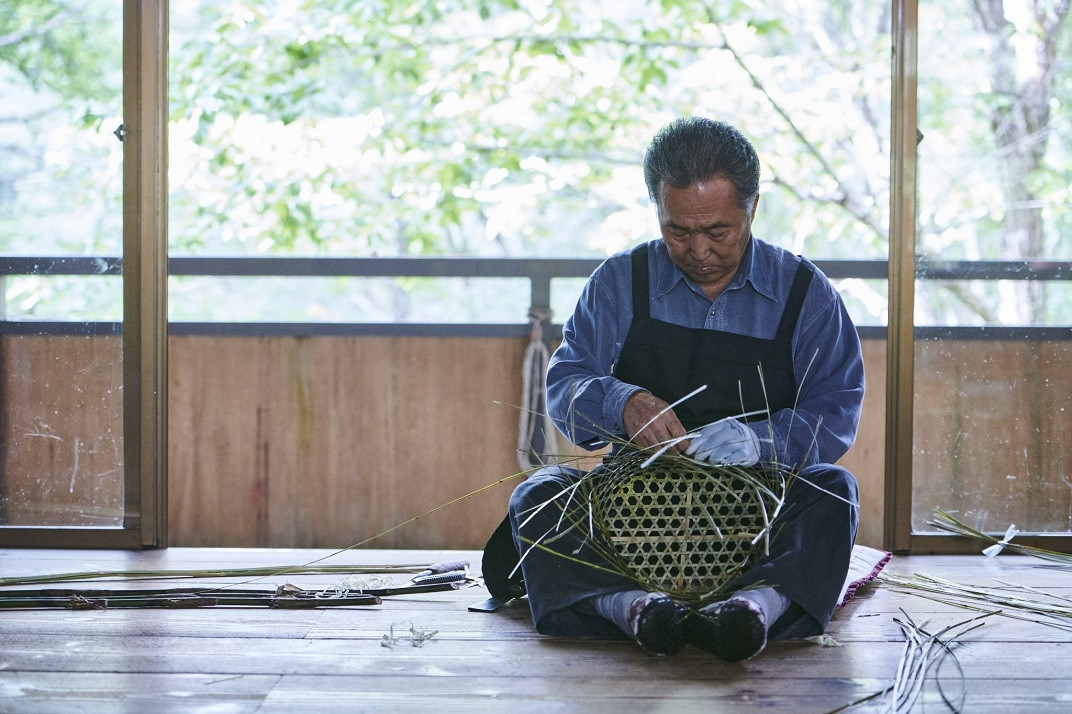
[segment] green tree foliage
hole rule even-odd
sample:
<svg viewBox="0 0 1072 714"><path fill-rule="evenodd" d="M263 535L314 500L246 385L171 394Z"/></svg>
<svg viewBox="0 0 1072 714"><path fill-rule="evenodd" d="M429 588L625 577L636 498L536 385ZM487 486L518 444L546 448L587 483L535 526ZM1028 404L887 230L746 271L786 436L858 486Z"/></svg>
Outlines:
<svg viewBox="0 0 1072 714"><path fill-rule="evenodd" d="M919 121L927 137L920 148L920 252L930 259L999 260L1072 259L1072 242L1067 240L1070 170L1068 142L1072 129L1068 108L1072 102L1072 45L1068 32L1070 0L970 0L961 14L951 14L942 3L923 2L920 15ZM1058 319L1063 322L1072 303L1072 285L1033 283L990 285L976 282L944 284L927 290L923 317L939 324L972 322L1025 323ZM950 36L964 38L962 42L949 43Z"/></svg>
<svg viewBox="0 0 1072 714"><path fill-rule="evenodd" d="M110 132L121 122L121 3L63 0L0 0L0 253L40 255L64 254L117 255L121 249L121 145ZM24 276L5 280L0 314L64 317L88 313L98 319L118 319L121 314L121 286L118 279Z"/></svg>
<svg viewBox="0 0 1072 714"><path fill-rule="evenodd" d="M121 112L121 12L115 3L77 2L70 0L0 0L0 250L7 252L118 252L121 144L109 133L118 125Z"/></svg>
<svg viewBox="0 0 1072 714"><path fill-rule="evenodd" d="M176 248L223 245L235 250L369 254L606 254L650 234L653 227L639 170L643 150L654 131L678 114L708 114L738 123L754 138L767 160L769 230L780 240L827 255L884 253L888 90L884 8L830 10L823 2L799 11L799 18L756 9L750 2L518 2L514 0L339 2L262 3L202 2L194 12L175 19L172 74L175 151L194 190L175 192ZM856 134L830 118L831 110L850 117ZM841 54L824 53L823 42L839 46Z"/></svg>
<svg viewBox="0 0 1072 714"><path fill-rule="evenodd" d="M108 13L93 12L91 3L73 3L54 0L3 0L0 4L0 62L17 72L35 90L49 89L60 97L109 99L115 94L100 69L116 58L108 42L115 36Z"/></svg>

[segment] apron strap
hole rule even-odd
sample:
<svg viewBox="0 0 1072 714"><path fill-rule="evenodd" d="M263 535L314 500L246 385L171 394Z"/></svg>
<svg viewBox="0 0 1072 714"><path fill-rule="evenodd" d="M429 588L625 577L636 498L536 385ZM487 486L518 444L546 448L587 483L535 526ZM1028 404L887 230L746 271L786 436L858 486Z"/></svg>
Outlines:
<svg viewBox="0 0 1072 714"><path fill-rule="evenodd" d="M799 318L807 291L814 275L814 269L807 261L802 258L795 275L778 328L775 339L789 344Z"/></svg>
<svg viewBox="0 0 1072 714"><path fill-rule="evenodd" d="M649 264L647 243L642 243L633 249L631 254L632 260L632 294L634 319L639 318L646 320L650 317L649 280Z"/></svg>

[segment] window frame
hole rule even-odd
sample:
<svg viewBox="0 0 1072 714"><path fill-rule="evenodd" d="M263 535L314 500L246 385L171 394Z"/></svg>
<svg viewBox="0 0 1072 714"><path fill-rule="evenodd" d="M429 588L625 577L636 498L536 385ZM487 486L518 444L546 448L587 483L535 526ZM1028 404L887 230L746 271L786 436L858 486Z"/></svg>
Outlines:
<svg viewBox="0 0 1072 714"><path fill-rule="evenodd" d="M914 408L915 367L915 340L914 299L917 270L916 250L918 205L917 146L919 138L917 104L918 76L918 0L894 0L892 4L891 193L889 253L884 518L884 547L896 553L931 554L977 554L981 548L977 541L954 534L919 534L912 529L913 492ZM1017 544L1067 552L1072 550L1072 535L1038 533L1017 535Z"/></svg>
<svg viewBox="0 0 1072 714"><path fill-rule="evenodd" d="M167 546L167 299L167 104L168 0L123 0L123 125L117 134L123 142L123 367L124 509L122 526L112 528L0 526L0 547L136 549Z"/></svg>

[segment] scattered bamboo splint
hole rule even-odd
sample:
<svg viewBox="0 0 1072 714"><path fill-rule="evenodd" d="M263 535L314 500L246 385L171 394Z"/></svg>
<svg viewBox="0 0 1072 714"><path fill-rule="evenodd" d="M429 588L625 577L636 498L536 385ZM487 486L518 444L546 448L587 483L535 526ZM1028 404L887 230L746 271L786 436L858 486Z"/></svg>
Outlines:
<svg viewBox="0 0 1072 714"><path fill-rule="evenodd" d="M343 605L377 605L381 603L380 596L361 592L348 593L337 597L321 597L319 591L305 590L292 585L286 585L273 589L201 589L185 588L114 590L79 590L49 589L8 591L0 593L0 610L35 609L101 610L119 608L195 608L221 606L242 607L260 606L274 608L295 608L299 609Z"/></svg>
<svg viewBox="0 0 1072 714"><path fill-rule="evenodd" d="M365 606L381 604L383 597L454 590L471 581L463 570L420 576L403 585L375 588L351 589L335 588L308 590L289 584L272 589L188 588L144 589L44 589L0 591L0 610L38 609L98 610L120 608L266 607L284 609L306 609L335 606Z"/></svg>
<svg viewBox="0 0 1072 714"><path fill-rule="evenodd" d="M455 563L436 564L377 565L373 566L351 565L300 564L259 567L219 569L198 569L90 571L17 576L0 578L0 586L11 586L110 579L123 580L200 579L226 577L277 577L283 575L316 574L326 575L399 574L421 573ZM441 569L434 572L445 572Z"/></svg>

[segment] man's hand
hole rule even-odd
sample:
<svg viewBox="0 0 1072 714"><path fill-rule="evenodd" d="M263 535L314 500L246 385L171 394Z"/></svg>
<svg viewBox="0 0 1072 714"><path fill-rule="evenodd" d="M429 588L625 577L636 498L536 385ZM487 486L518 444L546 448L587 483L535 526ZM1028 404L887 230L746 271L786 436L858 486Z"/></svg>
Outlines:
<svg viewBox="0 0 1072 714"><path fill-rule="evenodd" d="M741 421L731 418L726 418L704 427L698 436L692 439L685 450L685 455L691 455L696 459L716 464L742 466L753 466L759 461L759 440L755 432Z"/></svg>
<svg viewBox="0 0 1072 714"><path fill-rule="evenodd" d="M654 446L675 438L684 436L686 432L673 410L667 408L668 403L645 391L639 391L630 396L625 405L623 412L623 420L627 433L635 444L642 447ZM668 449L673 452L680 452L687 442L681 442Z"/></svg>

